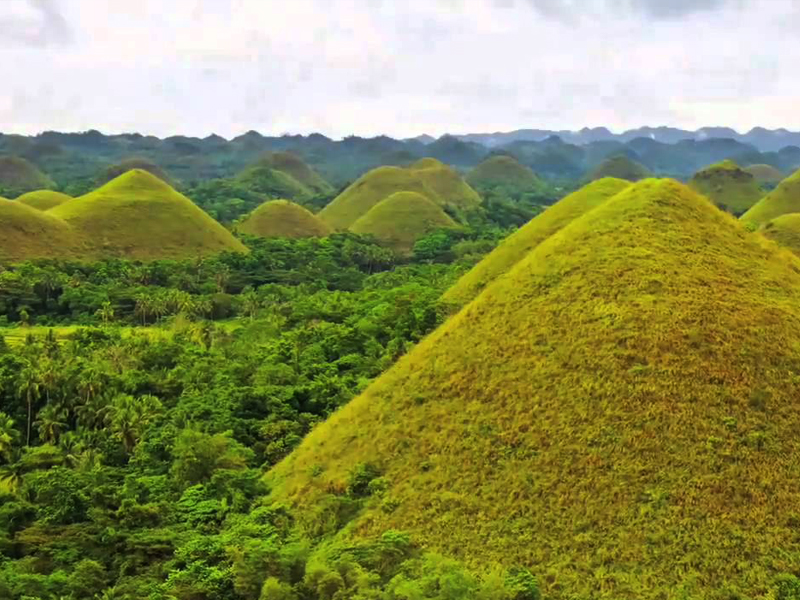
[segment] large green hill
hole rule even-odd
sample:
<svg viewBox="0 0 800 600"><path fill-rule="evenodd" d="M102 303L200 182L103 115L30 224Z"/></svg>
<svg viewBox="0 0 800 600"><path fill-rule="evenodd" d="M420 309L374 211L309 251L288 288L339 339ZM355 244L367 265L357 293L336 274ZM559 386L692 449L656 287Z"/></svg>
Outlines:
<svg viewBox="0 0 800 600"><path fill-rule="evenodd" d="M653 176L651 172L648 168L641 164L624 155L616 155L605 160L593 169L588 175L588 179L592 181L607 177L611 177L634 182Z"/></svg>
<svg viewBox="0 0 800 600"><path fill-rule="evenodd" d="M333 187L296 154L292 152L271 152L261 157L255 164L267 167L285 173L313 192L323 194L332 194L334 191Z"/></svg>
<svg viewBox="0 0 800 600"><path fill-rule="evenodd" d="M72 198L65 194L51 190L36 190L38 191L29 192L18 197L16 200L38 210L45 211L60 205Z"/></svg>
<svg viewBox="0 0 800 600"><path fill-rule="evenodd" d="M356 234L372 236L382 244L401 254L410 253L415 242L429 233L439 228L456 226L455 221L450 217L436 204L425 196L416 192L396 192L377 204L351 226L350 230Z"/></svg>
<svg viewBox="0 0 800 600"><path fill-rule="evenodd" d="M470 301L498 277L507 272L538 245L578 217L625 189L630 183L621 179L605 178L591 183L557 202L506 239L483 260L461 278L443 297L444 301L460 306Z"/></svg>
<svg viewBox="0 0 800 600"><path fill-rule="evenodd" d="M246 251L245 247L230 233L189 200L160 179L145 171L135 169L125 173L102 187L84 196L73 199L49 211L51 215L64 219L92 245L91 255L104 257L113 256L142 259L188 257L211 254L223 251Z"/></svg>
<svg viewBox="0 0 800 600"><path fill-rule="evenodd" d="M251 164L234 177L235 182L269 198L288 198L294 200L299 200L307 198L313 195L313 191L294 177L289 173L275 168L271 162L263 157Z"/></svg>
<svg viewBox="0 0 800 600"><path fill-rule="evenodd" d="M800 170L785 179L773 190L756 204L741 217L744 222L757 226L761 226L781 215L800 212Z"/></svg>
<svg viewBox="0 0 800 600"><path fill-rule="evenodd" d="M541 184L540 180L530 168L521 164L514 157L507 155L496 155L488 158L471 170L465 178L467 183L477 190L482 190L500 187L508 187L518 189L534 188Z"/></svg>
<svg viewBox="0 0 800 600"><path fill-rule="evenodd" d="M147 158L139 157L130 157L114 165L105 168L98 176L97 181L99 185L103 185L124 174L129 171L137 169L145 171L157 177L169 185L174 185L172 178L160 167L155 163Z"/></svg>
<svg viewBox="0 0 800 600"><path fill-rule="evenodd" d="M763 226L760 231L766 237L775 241L782 246L790 250L800 256L800 213L791 213L774 218Z"/></svg>
<svg viewBox="0 0 800 600"><path fill-rule="evenodd" d="M244 233L260 237L278 237L291 238L322 237L331 232L326 224L305 208L286 200L273 200L264 203L246 217L238 226L238 230Z"/></svg>
<svg viewBox="0 0 800 600"><path fill-rule="evenodd" d="M696 173L689 182L689 186L699 193L703 194L718 206L738 216L744 213L760 200L764 195L754 175L744 170L731 160L727 160L710 166Z"/></svg>
<svg viewBox="0 0 800 600"><path fill-rule="evenodd" d="M745 228L689 188L671 180L645 180L581 216L531 251L507 274L426 339L358 397L309 434L298 449L268 475L271 501L292 505L301 524L330 531L347 522L338 535L342 541L368 539L392 529L406 531L426 549L459 558L478 568L519 565L533 569L546 599L764 598L778 573L797 568L797 531L800 407L797 386L800 361L800 262ZM369 495L360 507L347 500L347 490Z"/></svg>
<svg viewBox="0 0 800 600"><path fill-rule="evenodd" d="M0 192L12 197L24 193L35 190L54 187L54 182L31 162L21 157L8 156L0 156Z"/></svg>
<svg viewBox="0 0 800 600"><path fill-rule="evenodd" d="M21 202L0 198L0 264L38 258L69 258L79 253L81 246L79 235L64 221L54 216L31 207Z"/></svg>
<svg viewBox="0 0 800 600"><path fill-rule="evenodd" d="M773 166L765 164L757 164L746 167L744 170L753 175L758 183L769 185L776 185L785 178L782 172Z"/></svg>

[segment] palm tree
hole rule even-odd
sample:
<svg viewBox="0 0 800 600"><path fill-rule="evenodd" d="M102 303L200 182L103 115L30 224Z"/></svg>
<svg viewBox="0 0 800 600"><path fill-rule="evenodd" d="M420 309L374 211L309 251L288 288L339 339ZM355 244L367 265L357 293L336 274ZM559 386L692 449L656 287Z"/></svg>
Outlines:
<svg viewBox="0 0 800 600"><path fill-rule="evenodd" d="M47 443L53 444L57 442L61 434L67 427L68 410L53 404L48 404L39 412L36 424L39 430L40 438Z"/></svg>
<svg viewBox="0 0 800 600"><path fill-rule="evenodd" d="M18 432L14 427L15 423L13 419L4 412L0 412L0 457L4 458L6 461L10 461L15 442L18 437Z"/></svg>
<svg viewBox="0 0 800 600"><path fill-rule="evenodd" d="M27 405L27 428L26 445L30 446L33 415L33 404L40 397L41 380L40 373L30 364L24 368L20 374L19 382L17 390L18 397L25 400Z"/></svg>
<svg viewBox="0 0 800 600"><path fill-rule="evenodd" d="M260 306L260 300L257 294L254 290L250 289L242 295L241 299L243 308L246 315L248 315L251 321L252 321Z"/></svg>
<svg viewBox="0 0 800 600"><path fill-rule="evenodd" d="M0 482L9 492L14 493L18 491L22 484L24 475L24 469L21 462L15 461L4 465L0 465Z"/></svg>
<svg viewBox="0 0 800 600"><path fill-rule="evenodd" d="M115 315L114 309L110 301L104 301L100 309L95 312L95 315L100 318L104 326L107 326L114 319Z"/></svg>
<svg viewBox="0 0 800 600"><path fill-rule="evenodd" d="M112 433L122 444L128 454L132 452L149 424L161 414L162 405L156 397L148 395L137 398L127 395L119 395L111 402L111 409L107 418L107 423Z"/></svg>
<svg viewBox="0 0 800 600"><path fill-rule="evenodd" d="M142 325L145 326L147 322L147 319L152 313L153 302L151 297L145 294L141 294L137 296L134 310L134 314L142 319Z"/></svg>

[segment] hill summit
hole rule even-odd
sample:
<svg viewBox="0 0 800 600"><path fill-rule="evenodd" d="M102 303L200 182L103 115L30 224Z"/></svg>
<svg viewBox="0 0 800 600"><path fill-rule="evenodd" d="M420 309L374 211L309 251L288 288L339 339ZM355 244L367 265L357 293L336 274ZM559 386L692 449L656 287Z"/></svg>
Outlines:
<svg viewBox="0 0 800 600"><path fill-rule="evenodd" d="M116 164L108 167L101 172L97 179L99 186L107 183L128 172L136 169L145 171L158 178L169 185L174 185L173 181L165 171L155 163L149 159L141 157L132 157L123 160Z"/></svg>
<svg viewBox="0 0 800 600"><path fill-rule="evenodd" d="M51 190L36 190L38 191L29 192L18 197L16 200L38 210L45 211L60 205L72 198L68 195Z"/></svg>
<svg viewBox="0 0 800 600"><path fill-rule="evenodd" d="M272 501L289 503L303 523L348 523L338 533L343 542L370 539L388 530L406 531L425 549L454 556L478 568L517 565L530 568L539 579L545 598L669 598L677 591L690 598L759 596L779 573L797 564L786 550L797 543L796 516L786 508L800 506L800 488L796 485L799 415L797 383L800 368L800 262L745 229L703 197L673 180L649 180L637 183L578 218L530 251L514 268L409 353L362 394L313 431L290 456L267 475ZM368 498L353 506L353 490Z"/></svg>
<svg viewBox="0 0 800 600"><path fill-rule="evenodd" d="M745 170L746 171L754 176L757 182L768 185L774 185L780 183L784 177L780 170L779 170L773 166L765 164L757 164L746 167Z"/></svg>
<svg viewBox="0 0 800 600"><path fill-rule="evenodd" d="M756 204L741 217L743 221L755 226L761 226L781 215L800 212L800 169L791 176L785 179L773 190Z"/></svg>
<svg viewBox="0 0 800 600"><path fill-rule="evenodd" d="M625 155L616 155L606 159L593 169L588 175L588 179L592 181L607 177L611 177L634 182L653 176L651 172L648 168Z"/></svg>
<svg viewBox="0 0 800 600"><path fill-rule="evenodd" d="M0 157L0 192L11 197L34 190L54 187L54 182L31 162L21 157L7 155Z"/></svg>
<svg viewBox="0 0 800 600"><path fill-rule="evenodd" d="M322 237L330 233L330 229L319 219L305 208L286 200L272 200L261 205L246 217L238 226L238 230L244 233L260 237L278 237L291 238Z"/></svg>
<svg viewBox="0 0 800 600"><path fill-rule="evenodd" d="M486 159L470 171L466 177L467 183L477 190L493 189L499 187L529 188L538 186L541 182L534 172L529 167L522 165L515 157L508 155L495 155Z"/></svg>
<svg viewBox="0 0 800 600"><path fill-rule="evenodd" d="M791 214L782 215L770 221L763 226L760 231L763 235L800 256L800 213L789 213Z"/></svg>
<svg viewBox="0 0 800 600"><path fill-rule="evenodd" d="M263 166L285 173L314 193L325 194L332 194L334 190L330 183L326 181L315 171L299 156L292 152L269 152L260 158L255 164Z"/></svg>
<svg viewBox="0 0 800 600"><path fill-rule="evenodd" d="M760 200L764 195L754 175L746 171L729 159L722 162L712 165L696 173L689 182L689 186L700 194L704 195L718 206L738 216L745 212Z"/></svg>
<svg viewBox="0 0 800 600"><path fill-rule="evenodd" d="M36 258L55 258L74 257L80 249L79 237L67 223L56 217L16 200L12 201L0 197L0 264L15 262Z"/></svg>

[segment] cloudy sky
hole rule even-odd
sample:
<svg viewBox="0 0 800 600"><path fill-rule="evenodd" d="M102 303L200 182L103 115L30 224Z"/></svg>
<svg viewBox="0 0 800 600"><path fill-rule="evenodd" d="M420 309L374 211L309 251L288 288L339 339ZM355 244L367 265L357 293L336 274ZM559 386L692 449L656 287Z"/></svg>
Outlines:
<svg viewBox="0 0 800 600"><path fill-rule="evenodd" d="M793 0L0 0L0 132L35 133L48 129L78 131L93 128L109 133L136 131L164 136L173 134L234 136L252 128L266 134L321 132L336 138L347 134L404 136L538 128L567 129L604 125L614 130L661 124L690 128L723 124L743 131L757 125L800 130L800 79L796 65L800 50L800 2Z"/></svg>

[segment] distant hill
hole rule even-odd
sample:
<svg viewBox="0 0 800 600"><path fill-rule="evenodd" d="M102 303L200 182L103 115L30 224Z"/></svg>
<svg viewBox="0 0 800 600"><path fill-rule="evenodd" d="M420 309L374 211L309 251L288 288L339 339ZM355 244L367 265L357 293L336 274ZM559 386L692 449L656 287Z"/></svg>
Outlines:
<svg viewBox="0 0 800 600"><path fill-rule="evenodd" d="M264 166L285 173L314 193L325 194L331 194L335 191L332 186L310 167L305 163L301 157L292 152L283 151L285 152L270 152L264 155L256 162L254 166Z"/></svg>
<svg viewBox="0 0 800 600"><path fill-rule="evenodd" d="M271 161L262 158L242 170L233 180L237 183L243 185L255 192L262 194L268 198L288 198L294 200L304 199L313 195L312 190L288 173L274 168Z"/></svg>
<svg viewBox="0 0 800 600"><path fill-rule="evenodd" d="M741 217L743 221L757 227L764 225L769 221L781 215L800 212L800 170L785 179L773 190L757 203Z"/></svg>
<svg viewBox="0 0 800 600"><path fill-rule="evenodd" d="M16 200L31 207L41 211L47 211L66 202L72 198L65 194L51 190L36 190L38 191L29 192L18 197Z"/></svg>
<svg viewBox="0 0 800 600"><path fill-rule="evenodd" d="M507 238L485 258L457 281L443 296L443 301L450 304L461 306L471 301L485 288L502 275L508 272L521 260L540 244L579 217L626 189L631 184L623 179L605 178L591 183L557 202Z"/></svg>
<svg viewBox="0 0 800 600"><path fill-rule="evenodd" d="M746 231L731 217L678 181L650 179L637 183L571 223L527 254L518 265L416 347L356 398L311 432L297 449L266 476L271 503L287 504L298 520L337 534L336 541L354 546L392 529L406 532L424 549L460 559L476 568L527 567L539 580L546 598L670 598L679 589L691 598L714 598L727 589L742 597L759 597L788 566L779 549L793 547L797 536L795 520L785 517L787 507L800 505L800 488L795 485L797 432L800 427L796 381L784 367L800 363L800 262ZM352 489L366 497L354 503Z"/></svg>
<svg viewBox="0 0 800 600"><path fill-rule="evenodd" d="M718 206L738 216L744 213L760 200L764 195L754 175L744 170L730 159L706 168L695 174L689 183L690 187L710 199Z"/></svg>
<svg viewBox="0 0 800 600"><path fill-rule="evenodd" d="M38 258L68 258L76 256L82 249L80 237L66 222L48 213L36 209L16 200L12 201L0 197L0 264Z"/></svg>
<svg viewBox="0 0 800 600"><path fill-rule="evenodd" d="M765 164L757 164L746 167L744 170L754 176L757 182L769 185L774 185L780 183L784 177L783 173L773 166Z"/></svg>
<svg viewBox="0 0 800 600"><path fill-rule="evenodd" d="M12 197L26 192L54 187L54 182L32 163L25 159L17 156L0 156L0 192Z"/></svg>
<svg viewBox="0 0 800 600"><path fill-rule="evenodd" d="M238 226L238 230L247 234L260 237L280 237L291 238L322 237L329 234L330 230L326 224L305 208L286 200L273 200L264 203L246 217Z"/></svg>
<svg viewBox="0 0 800 600"><path fill-rule="evenodd" d="M764 236L775 241L782 246L790 250L794 253L800 256L800 213L792 213L777 217L766 223L760 230Z"/></svg>
<svg viewBox="0 0 800 600"><path fill-rule="evenodd" d="M635 182L652 176L652 172L648 168L624 155L616 155L605 160L592 170L588 175L588 180L593 181L607 177L611 177L625 180Z"/></svg>
<svg viewBox="0 0 800 600"><path fill-rule="evenodd" d="M535 188L541 184L540 180L530 168L523 165L511 155L495 155L486 159L468 173L465 179L467 183L477 190L490 189L501 187L513 187L519 189Z"/></svg>
<svg viewBox="0 0 800 600"><path fill-rule="evenodd" d="M119 257L143 259L193 257L227 251L245 252L246 248L230 233L184 196L157 177L143 170L135 169L125 173L98 189L84 196L75 198L46 213L62 219L91 243L91 255L99 257Z"/></svg>
<svg viewBox="0 0 800 600"><path fill-rule="evenodd" d="M169 185L174 185L173 181L165 171L151 160L140 157L131 157L104 169L97 179L99 185L103 185L116 178L132 170L142 170L147 172L162 180Z"/></svg>
<svg viewBox="0 0 800 600"><path fill-rule="evenodd" d="M435 230L444 227L455 227L456 223L434 202L417 192L396 192L381 201L356 221L350 228L352 232L362 235L373 236L377 241L401 254L410 253L416 241Z"/></svg>

